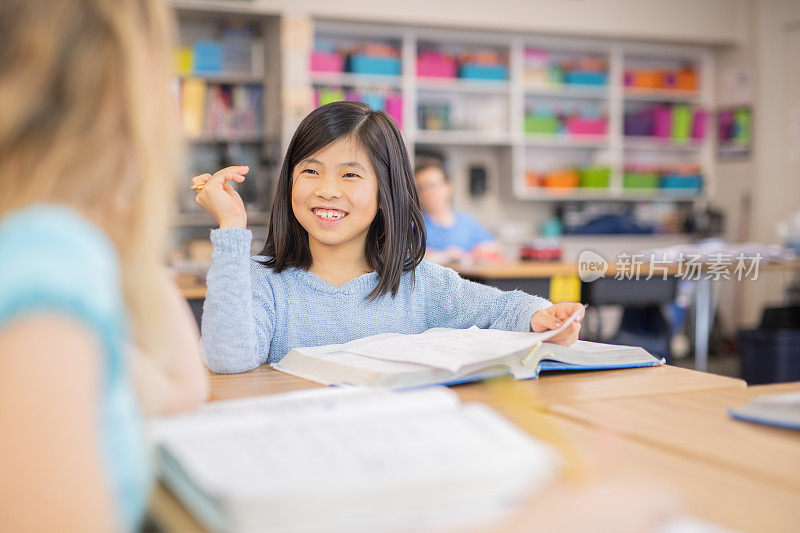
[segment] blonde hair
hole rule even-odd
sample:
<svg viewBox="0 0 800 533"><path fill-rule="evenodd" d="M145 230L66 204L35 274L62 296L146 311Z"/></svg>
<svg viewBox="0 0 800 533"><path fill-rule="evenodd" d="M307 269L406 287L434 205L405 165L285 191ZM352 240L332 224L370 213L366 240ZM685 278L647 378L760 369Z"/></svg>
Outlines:
<svg viewBox="0 0 800 533"><path fill-rule="evenodd" d="M131 316L135 340L146 352L161 353L166 333L160 317L160 266L163 257L180 147L175 117L168 90L173 25L170 12L159 0L1 0L0 5L0 181L0 219L10 211L41 202L65 204L85 214L103 228L119 251L123 293Z"/></svg>

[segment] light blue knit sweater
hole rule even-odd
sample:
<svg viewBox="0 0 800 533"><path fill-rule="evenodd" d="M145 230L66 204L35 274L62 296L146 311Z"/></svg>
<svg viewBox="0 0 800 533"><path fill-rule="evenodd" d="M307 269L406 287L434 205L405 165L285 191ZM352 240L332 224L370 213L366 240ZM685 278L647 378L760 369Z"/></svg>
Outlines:
<svg viewBox="0 0 800 533"><path fill-rule="evenodd" d="M250 257L252 234L248 229L226 228L211 231L211 241L213 245L212 264L207 277L207 290L202 319L202 344L208 368L217 373L235 373L248 371L266 363L279 362L291 348L341 343L383 332L419 333L433 327L467 328L471 326L528 332L533 313L551 305L548 300L518 291L506 292L460 278L456 272L425 260L416 269L413 288L410 273L404 272L397 296L385 295L371 302L365 298L375 287L379 278L375 272L362 275L337 287L302 269L292 268L277 274L255 261L265 257Z"/></svg>

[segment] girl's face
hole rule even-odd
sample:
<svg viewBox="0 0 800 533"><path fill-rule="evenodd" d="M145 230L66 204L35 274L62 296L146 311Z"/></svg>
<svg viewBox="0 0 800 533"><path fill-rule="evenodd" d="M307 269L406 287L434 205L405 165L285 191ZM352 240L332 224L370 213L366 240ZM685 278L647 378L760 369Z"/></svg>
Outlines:
<svg viewBox="0 0 800 533"><path fill-rule="evenodd" d="M320 245L329 246L358 245L363 251L368 230L377 213L378 205L378 179L368 157L359 142L350 137L345 137L334 142L295 165L292 177L292 207L294 215L309 235L309 245L312 251Z"/></svg>

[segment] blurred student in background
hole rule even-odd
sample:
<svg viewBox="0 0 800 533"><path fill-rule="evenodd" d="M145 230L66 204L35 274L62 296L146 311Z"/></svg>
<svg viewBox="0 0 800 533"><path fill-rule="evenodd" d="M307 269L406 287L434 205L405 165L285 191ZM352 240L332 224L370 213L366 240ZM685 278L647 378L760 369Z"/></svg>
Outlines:
<svg viewBox="0 0 800 533"><path fill-rule="evenodd" d="M171 171L176 170L177 132L168 87L171 49L169 12L156 0L3 0L0 4L0 264L0 504L0 531L103 531L136 530L144 513L151 478L140 413L170 412L194 407L206 398L206 378L199 355L196 325L184 301L161 269L172 188Z"/></svg>
<svg viewBox="0 0 800 533"><path fill-rule="evenodd" d="M470 260L497 259L499 255L499 248L492 233L487 229L473 216L465 212L455 210L452 205L453 189L450 180L438 160L430 159L419 163L415 170L415 177L427 232L427 258L442 263L450 263Z"/></svg>

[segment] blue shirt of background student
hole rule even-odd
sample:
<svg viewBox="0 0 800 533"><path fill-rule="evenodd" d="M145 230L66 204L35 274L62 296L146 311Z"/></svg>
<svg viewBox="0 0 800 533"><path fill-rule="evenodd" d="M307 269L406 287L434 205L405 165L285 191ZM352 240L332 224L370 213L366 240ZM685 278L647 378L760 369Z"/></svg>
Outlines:
<svg viewBox="0 0 800 533"><path fill-rule="evenodd" d="M466 212L456 211L454 225L447 227L436 223L428 214L424 214L427 236L427 248L433 250L444 250L448 248L455 247L468 252L473 250L478 244L493 241L494 237L476 218Z"/></svg>

